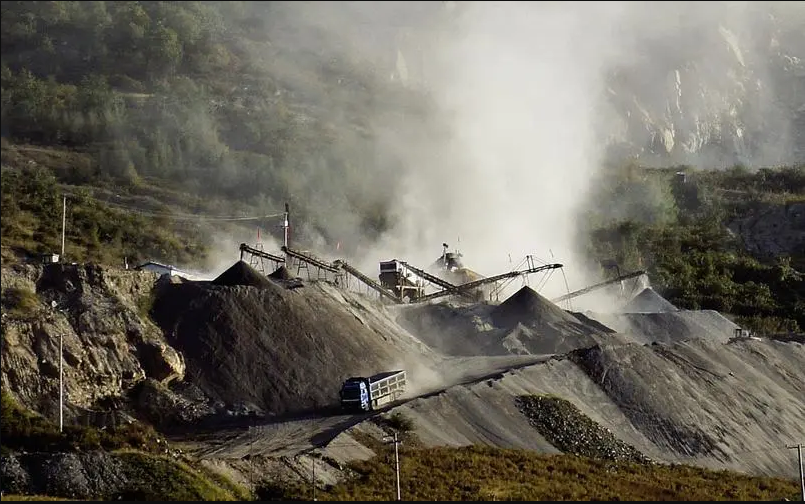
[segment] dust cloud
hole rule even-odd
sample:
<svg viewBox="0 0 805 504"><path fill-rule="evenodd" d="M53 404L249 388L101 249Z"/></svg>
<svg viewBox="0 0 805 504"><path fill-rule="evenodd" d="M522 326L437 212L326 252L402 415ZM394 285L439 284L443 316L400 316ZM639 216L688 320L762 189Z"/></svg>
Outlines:
<svg viewBox="0 0 805 504"><path fill-rule="evenodd" d="M271 233L271 229L261 228L258 236L258 226L252 227L241 227L237 230L218 231L210 234L210 240L207 244L208 249L204 267L197 271L190 271L196 279L210 281L214 279L233 265L240 257L240 244L245 243L252 247L262 248L265 252L280 256L281 244ZM273 271L274 263L266 260L263 265L264 273L269 274ZM247 256L243 259L248 262L251 256Z"/></svg>
<svg viewBox="0 0 805 504"><path fill-rule="evenodd" d="M763 53L752 51L773 39L768 21L792 11L786 3L700 2L589 2L459 2L430 43L421 83L429 92L443 129L424 129L419 140L398 146L394 154L403 157L406 171L393 206L397 224L366 255L362 267L374 269L377 259L403 258L427 267L439 253L443 241L462 252L469 267L487 276L507 271L529 253L545 262L562 262L571 290L600 280L598 265L586 263L576 233L581 209L602 166L608 143L617 139L615 129L623 120L611 99L613 76L617 71L645 77L617 91L643 106L648 118L668 140L666 161L713 161L701 145L716 134L697 131L713 127L714 118L734 114L734 107L749 99L743 120L751 125L724 124L740 162L778 162L785 159L787 137L785 113L775 107L773 90L761 89L769 71ZM558 274L542 290L549 297L567 291ZM690 61L707 68L685 73ZM751 66L752 73L735 74L736 61L739 72ZM650 117L673 106L673 113ZM760 143L751 153L745 143ZM753 127L756 139L747 138L748 129ZM750 80L758 89L744 89ZM766 137L758 136L764 128L771 132Z"/></svg>
<svg viewBox="0 0 805 504"><path fill-rule="evenodd" d="M361 166L367 180L363 189L351 194L333 182L329 189L381 202L391 225L381 236L368 236L359 218L342 203L330 213L329 223L338 230L337 242L351 244L353 264L374 278L379 260L398 258L426 268L440 254L442 242L463 253L466 266L486 276L510 270L530 254L540 262L561 262L568 282L555 272L540 292L550 298L601 280L600 266L588 262L577 235L583 216L611 145L631 142L637 153L654 144L665 163L774 162L785 160L790 146L786 112L778 108L769 56L805 16L798 2L276 2L269 13L282 19L284 36L323 61L371 65L378 80L412 90L397 101L372 103L368 124L375 142L375 164ZM311 230L309 240L324 258L339 257L335 244ZM350 114L350 100L335 94L328 97L327 105L340 115ZM718 136L731 155L706 149ZM725 120L741 112L741 120ZM608 295L594 303L606 305Z"/></svg>
<svg viewBox="0 0 805 504"><path fill-rule="evenodd" d="M575 250L576 211L587 195L590 177L597 171L603 145L596 142L595 111L603 90L602 73L619 48L611 40L625 6L620 4L545 3L504 3L463 4L446 33L432 51L432 72L427 75L427 87L450 132L419 145L404 146L410 164L396 211L398 225L382 238L371 256L384 258L403 257L415 264L427 266L438 256L443 241L464 254L466 266L486 276L508 271L530 253L545 262L563 262L571 289L585 285L592 272ZM550 297L566 291L561 275L554 275L554 280L545 285L543 292Z"/></svg>

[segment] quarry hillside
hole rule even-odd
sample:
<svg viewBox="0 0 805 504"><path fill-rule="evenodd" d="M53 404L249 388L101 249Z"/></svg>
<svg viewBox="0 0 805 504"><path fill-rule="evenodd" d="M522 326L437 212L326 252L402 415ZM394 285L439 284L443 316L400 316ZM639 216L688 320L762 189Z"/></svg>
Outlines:
<svg viewBox="0 0 805 504"><path fill-rule="evenodd" d="M475 25L486 15L485 4L416 2L330 6L293 2L114 3L12 2L2 4L3 167L52 168L59 183L85 207L75 214L121 212L134 221L140 213L261 214L290 202L299 217L298 235L357 251L365 240L344 240L351 230L365 228L368 242L400 223L393 195L401 182L426 175L415 170L424 160L408 157L409 151L443 152L442 141L453 133L437 100L443 59L473 59L472 46L455 54L437 50ZM679 3L656 9L642 5L634 8L637 27L693 15L699 22L683 28L637 35L639 51L602 68L600 99L596 99L596 140L607 146L614 164L635 160L645 166L690 166L722 169L733 166L794 166L803 162L803 10L792 2L749 2L740 12ZM194 243L189 248L169 234L152 232L135 240L136 224L124 232L88 225L71 237L72 254L96 260L146 260L159 251L171 263L199 259L205 229L172 225L176 234ZM30 222L28 204L4 200L4 214L41 234L35 241L19 226L4 224L4 236L23 249L54 248L48 222ZM793 219L775 206L763 220ZM513 8L512 17L535 15L529 5ZM786 239L767 245L776 250L798 244ZM754 236L754 222L734 224ZM118 240L122 251L96 246ZM561 125L567 117L543 118ZM51 207L33 214L52 214ZM543 41L527 41L537 48Z"/></svg>
<svg viewBox="0 0 805 504"><path fill-rule="evenodd" d="M58 411L58 376L54 351L58 333L64 334L67 422L104 426L140 419L165 431L190 456L245 483L249 476L242 460L257 455L264 477L289 484L299 479L311 457L320 457L316 476L326 485L344 480L343 464L372 457L391 420L403 416L422 447L484 445L627 460L680 463L788 478L796 477L789 453L778 447L799 435L805 420L801 371L805 356L804 341L735 338L736 325L716 312L676 309L649 287L621 301L621 307L608 314L567 312L526 285L500 303L473 304L457 300L396 306L323 280L295 279L286 269L268 277L237 260L213 281L197 281L88 264L3 267L3 289L27 300L4 308L3 387L25 406L52 418ZM338 409L338 390L344 378L389 369L405 369L410 383L402 400L374 413L349 413ZM31 472L31 461L3 465L12 492L66 491ZM73 470L97 472L96 465L71 462ZM548 402L524 403L523 397L546 397Z"/></svg>
<svg viewBox="0 0 805 504"><path fill-rule="evenodd" d="M512 3L500 8L473 2L56 2L3 2L0 18L2 115L0 147L3 437L0 483L3 494L110 500L292 500L380 499L393 498L395 434L401 441L404 498L487 500L621 499L792 499L798 491L794 444L805 443L805 13L795 2L749 2L731 9L689 3L608 8ZM345 379L405 371L404 391L366 411L342 407ZM531 238L553 258L547 264L532 250L496 270L484 268ZM607 21L618 28L600 44L590 43Z"/></svg>

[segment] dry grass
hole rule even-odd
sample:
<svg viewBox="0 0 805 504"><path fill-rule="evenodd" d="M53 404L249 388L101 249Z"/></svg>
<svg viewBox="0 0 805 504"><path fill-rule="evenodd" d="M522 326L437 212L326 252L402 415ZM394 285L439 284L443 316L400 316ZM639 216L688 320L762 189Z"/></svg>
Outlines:
<svg viewBox="0 0 805 504"><path fill-rule="evenodd" d="M8 312L11 317L23 320L31 319L36 317L42 306L36 293L30 289L23 287L10 287L2 291L2 305Z"/></svg>
<svg viewBox="0 0 805 504"><path fill-rule="evenodd" d="M75 499L69 499L57 497L52 497L41 495L20 495L12 494L10 495L3 495L0 500L5 501L70 501Z"/></svg>
<svg viewBox="0 0 805 504"><path fill-rule="evenodd" d="M400 457L401 467L401 491L403 500L778 500L784 498L797 499L798 485L792 481L763 477L755 477L724 471L714 471L682 465L641 465L632 463L603 461L569 455L543 455L526 451L475 446L459 448L402 449ZM386 500L395 498L394 454L387 451L371 460L352 464L357 476L318 495L320 500Z"/></svg>

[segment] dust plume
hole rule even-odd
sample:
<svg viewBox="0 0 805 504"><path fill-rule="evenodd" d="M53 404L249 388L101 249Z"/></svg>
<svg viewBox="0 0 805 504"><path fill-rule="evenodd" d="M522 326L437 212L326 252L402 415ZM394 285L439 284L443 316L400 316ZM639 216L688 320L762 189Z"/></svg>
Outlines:
<svg viewBox="0 0 805 504"><path fill-rule="evenodd" d="M589 263L577 235L589 205L613 206L620 217L647 205L591 200L605 164L615 153L650 165L684 163L718 168L739 162L753 166L791 161L791 111L797 109L796 76L801 66L804 10L794 2L278 2L264 7L271 44L294 47L296 58L278 60L261 50L250 54L256 66L274 69L286 83L307 82L296 97L339 126L359 116L362 129L341 128L338 134L371 140L337 145L337 163L311 154L287 188L295 221L305 226L305 241L319 254L330 259L343 255L373 278L379 261L398 257L425 268L440 254L442 242L463 253L465 265L485 276L511 270L529 254L543 262L563 262L568 284L556 273L541 291L550 298L601 280L600 266ZM332 82L313 72L324 67ZM276 94L287 93L279 82Z"/></svg>
<svg viewBox="0 0 805 504"><path fill-rule="evenodd" d="M213 280L233 265L240 257L239 247L242 242L275 255L279 255L281 244L271 233L270 229L261 228L258 235L257 227L251 228L239 227L225 231L211 232L204 266L200 271L192 272L197 279L209 281ZM261 265L256 266L257 270L270 275L274 268L275 264L267 260L263 262L261 271ZM252 259L251 255L247 255L243 259L248 262ZM253 259L260 261L259 257Z"/></svg>
<svg viewBox="0 0 805 504"><path fill-rule="evenodd" d="M417 123L418 130L393 128L377 119L374 125L389 157L399 160L405 173L395 188L391 211L395 225L365 252L361 267L374 271L377 259L403 258L425 267L440 253L441 242L461 250L469 267L487 276L509 270L529 253L546 262L563 262L571 290L601 279L597 265L587 263L575 237L581 211L610 146L625 142L647 162L686 163L717 166L738 162L757 164L790 161L789 118L776 97L789 82L772 72L783 56L768 49L791 32L792 20L777 22L791 13L802 19L802 10L782 2L768 6L753 2L589 3L458 2L431 30L426 53L417 54L422 73L418 82L432 101L427 120ZM542 292L550 297L565 292L564 282L551 281Z"/></svg>
<svg viewBox="0 0 805 504"><path fill-rule="evenodd" d="M569 282L578 287L588 275L583 261L576 256L574 244L576 209L587 193L589 179L597 169L602 147L596 141L593 118L602 90L602 73L617 48L610 39L623 5L589 4L474 3L464 7L434 51L434 72L428 75L428 87L450 133L436 137L439 141L404 146L410 163L398 208L398 226L384 236L373 256L404 257L416 264L429 265L439 253L442 241L464 253L467 266L486 276L509 270L530 253L544 261L565 263ZM544 288L548 295L561 294L563 282L554 282Z"/></svg>

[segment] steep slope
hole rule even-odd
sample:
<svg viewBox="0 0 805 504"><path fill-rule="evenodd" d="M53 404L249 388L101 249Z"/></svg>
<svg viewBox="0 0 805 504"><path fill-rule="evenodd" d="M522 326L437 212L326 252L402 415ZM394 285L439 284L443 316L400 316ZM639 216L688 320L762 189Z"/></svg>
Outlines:
<svg viewBox="0 0 805 504"><path fill-rule="evenodd" d="M146 317L142 316L156 278L154 273L122 270L95 265L54 264L45 266L19 265L2 269L3 300L3 337L2 382L26 406L56 418L58 398L59 335L63 335L66 420L110 398L118 397L133 384L147 378L165 382L183 378L185 369L183 358L165 342L159 329Z"/></svg>
<svg viewBox="0 0 805 504"><path fill-rule="evenodd" d="M440 394L411 401L394 409L413 420L418 435L428 445L464 445L480 443L498 446L528 448L550 453L557 449L529 425L529 418L519 413L515 398L527 394L552 394L568 400L618 438L656 460L734 469L747 472L796 477L796 467L784 446L800 436L805 422L805 383L800 379L805 357L805 346L800 344L748 341L728 345L697 340L673 345L636 345L598 346L570 353L569 358L555 359L507 373L503 377L451 388Z"/></svg>
<svg viewBox="0 0 805 504"><path fill-rule="evenodd" d="M278 414L337 404L340 385L349 376L374 374L381 371L398 368L413 369L432 366L440 357L404 331L390 325L376 307L354 295L322 282L309 283L300 288L288 289L268 279L259 287L252 285L218 285L211 283L164 284L159 289L153 312L156 321L164 330L168 341L183 353L187 363L189 380L213 399L229 403L239 401L251 403L268 414ZM239 262L238 269L248 271L249 266ZM230 283L233 275L224 274Z"/></svg>

